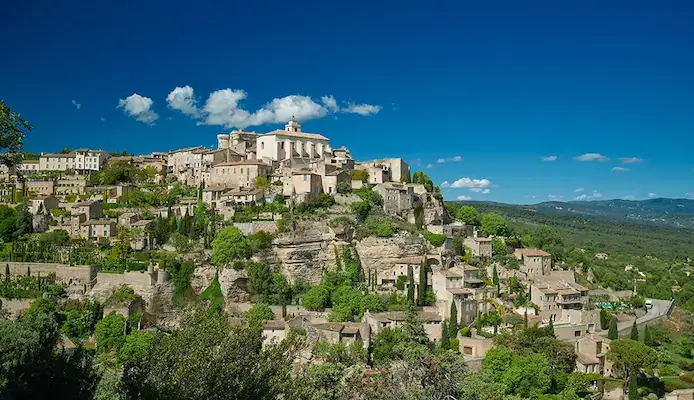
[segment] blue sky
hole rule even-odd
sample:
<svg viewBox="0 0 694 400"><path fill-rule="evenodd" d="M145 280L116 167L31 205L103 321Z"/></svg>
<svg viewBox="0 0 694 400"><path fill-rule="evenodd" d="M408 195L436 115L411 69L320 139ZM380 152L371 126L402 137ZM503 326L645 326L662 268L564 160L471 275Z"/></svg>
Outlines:
<svg viewBox="0 0 694 400"><path fill-rule="evenodd" d="M238 125L260 132L280 128L287 113L296 113L306 131L328 135L334 147L346 145L357 159L396 156L409 160L414 169L424 169L438 185L445 182L444 197L529 203L553 199L602 198L694 197L694 10L692 1L529 1L440 2L434 7L409 7L395 1L305 2L101 1L40 2L33 0L10 2L0 16L4 58L0 66L0 97L36 126L24 144L28 151L56 151L64 147L86 147L142 153L195 145L213 146L217 134Z"/></svg>

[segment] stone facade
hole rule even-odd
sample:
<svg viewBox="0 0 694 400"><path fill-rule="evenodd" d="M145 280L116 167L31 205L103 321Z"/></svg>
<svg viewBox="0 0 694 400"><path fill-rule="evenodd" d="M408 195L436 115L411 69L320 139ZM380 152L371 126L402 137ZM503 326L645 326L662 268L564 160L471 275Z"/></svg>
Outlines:
<svg viewBox="0 0 694 400"><path fill-rule="evenodd" d="M258 136L256 140L257 158L278 161L293 158L324 159L331 154L331 149L327 138L319 134L302 132L300 124L296 120L292 120L286 125L284 130L277 130Z"/></svg>
<svg viewBox="0 0 694 400"><path fill-rule="evenodd" d="M521 261L521 265L520 270L530 277L540 275L549 275L552 269L551 255L543 250L535 249L518 249L514 252L514 256Z"/></svg>

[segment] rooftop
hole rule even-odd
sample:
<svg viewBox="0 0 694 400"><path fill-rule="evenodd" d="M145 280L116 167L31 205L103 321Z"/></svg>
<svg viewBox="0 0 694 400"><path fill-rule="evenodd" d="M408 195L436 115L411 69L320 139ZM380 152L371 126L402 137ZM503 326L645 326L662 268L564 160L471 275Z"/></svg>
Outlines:
<svg viewBox="0 0 694 400"><path fill-rule="evenodd" d="M184 148L181 149L169 151L169 155L170 154L181 152L185 152L192 151L194 150L203 148L203 146L196 146L192 147Z"/></svg>
<svg viewBox="0 0 694 400"><path fill-rule="evenodd" d="M282 320L272 320L270 321L266 321L263 325L263 329L268 330L284 330L285 328L285 322Z"/></svg>
<svg viewBox="0 0 694 400"><path fill-rule="evenodd" d="M225 162L214 164L213 167L235 166L252 165L261 165L268 166L268 165L262 162L255 160L245 160L243 161Z"/></svg>
<svg viewBox="0 0 694 400"><path fill-rule="evenodd" d="M328 138L320 134L311 133L303 132L295 132L284 130L279 129L274 131L272 131L261 135L258 137L269 136L281 136L301 138L319 140L328 141Z"/></svg>
<svg viewBox="0 0 694 400"><path fill-rule="evenodd" d="M458 273L448 270L439 270L438 273L445 277L457 277L462 278L462 275Z"/></svg>
<svg viewBox="0 0 694 400"><path fill-rule="evenodd" d="M152 223L154 221L152 220L140 220L131 224L131 226L136 227L143 227L148 225Z"/></svg>
<svg viewBox="0 0 694 400"><path fill-rule="evenodd" d="M524 256L535 257L549 257L552 255L540 249L520 249L520 251Z"/></svg>
<svg viewBox="0 0 694 400"><path fill-rule="evenodd" d="M108 220L103 220L91 219L86 221L81 224L82 226L95 225L109 225L115 223L114 221Z"/></svg>
<svg viewBox="0 0 694 400"><path fill-rule="evenodd" d="M451 293L455 295L463 295L472 294L472 292L470 290L462 288L447 288L446 290Z"/></svg>

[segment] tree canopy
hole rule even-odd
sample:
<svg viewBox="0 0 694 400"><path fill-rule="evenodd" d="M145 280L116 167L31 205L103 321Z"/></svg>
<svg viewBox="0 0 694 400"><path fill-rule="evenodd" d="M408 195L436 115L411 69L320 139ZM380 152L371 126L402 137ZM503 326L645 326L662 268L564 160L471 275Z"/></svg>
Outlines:
<svg viewBox="0 0 694 400"><path fill-rule="evenodd" d="M241 260L249 258L252 254L252 250L247 239L237 227L228 227L221 230L214 239L211 244L212 248L212 260L214 264L221 266L237 260Z"/></svg>

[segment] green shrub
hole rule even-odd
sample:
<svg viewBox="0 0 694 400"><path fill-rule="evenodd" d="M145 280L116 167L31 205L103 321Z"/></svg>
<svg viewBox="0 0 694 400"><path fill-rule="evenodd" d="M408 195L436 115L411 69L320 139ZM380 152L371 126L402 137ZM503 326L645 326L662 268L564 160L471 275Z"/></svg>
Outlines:
<svg viewBox="0 0 694 400"><path fill-rule="evenodd" d="M422 233L425 239L432 245L436 247L438 247L442 246L445 242L447 237L446 235L438 234L427 231L423 231Z"/></svg>
<svg viewBox="0 0 694 400"><path fill-rule="evenodd" d="M393 230L390 224L390 223L385 222L381 222L380 224L379 222L376 232L377 236L382 237L392 237L393 235Z"/></svg>

